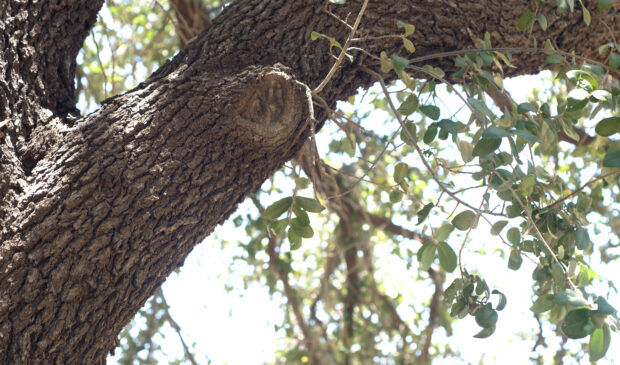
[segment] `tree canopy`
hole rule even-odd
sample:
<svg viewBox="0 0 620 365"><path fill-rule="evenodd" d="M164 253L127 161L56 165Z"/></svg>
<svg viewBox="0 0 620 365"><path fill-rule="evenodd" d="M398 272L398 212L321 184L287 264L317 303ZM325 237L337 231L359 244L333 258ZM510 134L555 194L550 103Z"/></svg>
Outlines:
<svg viewBox="0 0 620 365"><path fill-rule="evenodd" d="M245 202L232 219L242 238L218 236L223 247L236 247L236 260L252 270L229 273L260 285L282 300L283 321L276 326L287 340L274 356L276 363L345 364L384 363L408 364L460 360L459 345L450 341L456 322L473 317L481 347L511 313L529 311L539 326L510 329L531 341L531 362L603 360L618 327L617 292L613 275L619 255L620 201L620 2L608 0L569 0L520 2L332 1L286 2L258 0L232 2L180 0L159 1L107 0L84 42L75 70L77 106L87 116L75 144L93 144L91 154L114 152L117 146L136 152L129 161L150 158L138 145L143 133L160 159L147 170L156 178L139 180L141 169L107 168L95 181L105 187L120 183L119 191L161 189L141 196L135 213L89 202L88 194L59 189L57 206L105 213L105 221L118 232L112 239L94 222L93 251L114 247L146 255L144 259L126 259L114 267L126 282L139 282L136 298L108 332L116 332L151 295L155 294L120 336L120 363L153 363L159 347L154 335L167 324L180 335L184 350L178 362L201 363L174 320L160 285L168 274L179 267L194 245L227 217L246 196ZM46 151L17 154L35 172L55 171L56 165L36 162L71 160L72 142L67 142L60 127L59 137L31 139L51 146ZM531 307L510 307L513 289L498 279L510 269L531 285ZM58 228L31 242L79 242ZM12 113L1 123L5 143L22 134L9 124ZM105 125L128 136L97 142ZM125 233L131 219L156 233ZM172 194L163 188L179 174L186 174ZM90 183L88 173L73 174L67 167L69 180ZM3 227L5 242L18 242L23 237ZM532 76L516 84L512 77L538 73L536 85ZM74 289L75 297L88 298L87 289ZM213 134L207 142L199 141L204 129ZM221 148L212 141L237 139ZM240 127L220 127L233 118ZM125 266L145 262L132 273ZM19 278L44 279L31 272ZM34 209L33 219L49 214ZM13 207L12 194L2 202ZM175 212L159 213L165 204ZM152 240L154 248L140 248ZM103 307L114 293L97 305Z"/></svg>

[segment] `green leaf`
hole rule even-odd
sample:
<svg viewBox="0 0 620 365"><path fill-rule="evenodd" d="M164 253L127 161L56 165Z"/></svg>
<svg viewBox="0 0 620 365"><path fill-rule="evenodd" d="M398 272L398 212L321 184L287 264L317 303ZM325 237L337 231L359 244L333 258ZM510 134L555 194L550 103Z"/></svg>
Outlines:
<svg viewBox="0 0 620 365"><path fill-rule="evenodd" d="M530 174L523 178L522 182L519 189L521 194L524 196L527 196L532 194L536 183L536 177L534 174Z"/></svg>
<svg viewBox="0 0 620 365"><path fill-rule="evenodd" d="M473 98L468 98L468 101L472 108L476 111L484 116L488 117L491 120L495 119L495 116L491 111L486 104L486 103L481 100Z"/></svg>
<svg viewBox="0 0 620 365"><path fill-rule="evenodd" d="M602 136L607 137L612 135L616 133L620 133L620 116L612 117L602 119L596 126L595 129L596 133Z"/></svg>
<svg viewBox="0 0 620 365"><path fill-rule="evenodd" d="M541 283L551 278L551 274L550 274L548 269L541 267L537 267L534 271L532 275L532 278L536 281L540 283Z"/></svg>
<svg viewBox="0 0 620 365"><path fill-rule="evenodd" d="M489 138L487 139L498 138L508 137L510 136L508 132L504 129L500 127L494 126L492 126L488 128L482 133L482 138Z"/></svg>
<svg viewBox="0 0 620 365"><path fill-rule="evenodd" d="M438 120L440 116L440 110L437 106L431 105L421 105L423 106L419 106L419 110L425 115L430 118L434 120Z"/></svg>
<svg viewBox="0 0 620 365"><path fill-rule="evenodd" d="M281 220L275 221L268 225L268 232L270 236L276 236L282 234L285 230L288 225L288 219L283 219Z"/></svg>
<svg viewBox="0 0 620 365"><path fill-rule="evenodd" d="M418 97L415 94L411 93L400 106L397 111L402 115L409 115L415 112L418 107L419 103Z"/></svg>
<svg viewBox="0 0 620 365"><path fill-rule="evenodd" d="M493 334L496 328L494 327L490 327L492 328L483 328L480 332L473 336L475 338L481 338L479 339L487 338Z"/></svg>
<svg viewBox="0 0 620 365"><path fill-rule="evenodd" d="M598 307L597 311L602 314L611 315L616 315L617 311L614 307L609 304L602 296L598 296L597 301L596 300Z"/></svg>
<svg viewBox="0 0 620 365"><path fill-rule="evenodd" d="M409 61L408 59L399 56L393 53L390 57L391 62L392 66L399 77L399 78L402 77L402 70L408 65Z"/></svg>
<svg viewBox="0 0 620 365"><path fill-rule="evenodd" d="M588 213L591 206L592 200L587 194L583 193L579 194L576 206L577 210L583 213Z"/></svg>
<svg viewBox="0 0 620 365"><path fill-rule="evenodd" d="M476 215L473 211L469 210L467 210L458 214L458 215L453 218L452 223L457 229L462 230L467 230L474 225L474 221L476 217Z"/></svg>
<svg viewBox="0 0 620 365"><path fill-rule="evenodd" d="M575 307L586 306L588 303L586 299L584 298L582 293L578 290L570 289L555 294L555 301L560 305L564 305L569 304Z"/></svg>
<svg viewBox="0 0 620 365"><path fill-rule="evenodd" d="M291 250L295 250L301 247L302 237L298 234L297 234L295 230L291 227L288 231L288 239L290 243L291 249Z"/></svg>
<svg viewBox="0 0 620 365"><path fill-rule="evenodd" d="M503 229L508 223L509 222L505 220L501 220L496 222L492 225L491 232L492 235L499 235L500 233Z"/></svg>
<svg viewBox="0 0 620 365"><path fill-rule="evenodd" d="M474 157L487 155L493 152L498 149L501 144L502 139L494 138L483 138L474 146L472 154Z"/></svg>
<svg viewBox="0 0 620 365"><path fill-rule="evenodd" d="M460 140L457 142L457 146L461 155L461 157L465 163L471 162L473 159L473 146L471 143L464 141Z"/></svg>
<svg viewBox="0 0 620 365"><path fill-rule="evenodd" d="M296 206L292 209L295 214L297 218L303 225L309 225L310 223L309 217L307 213L303 210Z"/></svg>
<svg viewBox="0 0 620 365"><path fill-rule="evenodd" d="M485 295L490 295L488 286L485 280L478 276L476 276L476 281L477 283L476 287L475 292L477 295L481 295L485 293L487 294Z"/></svg>
<svg viewBox="0 0 620 365"><path fill-rule="evenodd" d="M434 206L434 204L432 203L428 203L430 204L427 204L417 213L418 221L417 223L418 225L422 223L428 216L431 210Z"/></svg>
<svg viewBox="0 0 620 365"><path fill-rule="evenodd" d="M277 201L265 209L262 215L261 215L263 219L271 220L279 217L283 213L287 211L291 208L292 198L288 197Z"/></svg>
<svg viewBox="0 0 620 365"><path fill-rule="evenodd" d="M587 230L579 225L577 225L576 232L576 236L575 240L578 248L582 250L586 250L589 247L590 241L589 235Z"/></svg>
<svg viewBox="0 0 620 365"><path fill-rule="evenodd" d="M510 131L512 134L522 138L523 139L529 142L534 143L542 143L542 142L539 138L528 132L523 130L514 129Z"/></svg>
<svg viewBox="0 0 620 365"><path fill-rule="evenodd" d="M611 339L611 335L609 327L607 324L604 324L602 328L598 328L594 330L590 337L589 345L589 349L590 361L594 362L604 357L608 350L610 346Z"/></svg>
<svg viewBox="0 0 620 365"><path fill-rule="evenodd" d="M453 302L456 297L456 296L463 286L463 280L459 278L455 279L454 279L452 283L445 289L443 297L445 303L449 304Z"/></svg>
<svg viewBox="0 0 620 365"><path fill-rule="evenodd" d="M487 303L481 308L476 312L475 317L476 323L480 326L484 328L495 328L497 322L498 316L497 312L493 309L491 303Z"/></svg>
<svg viewBox="0 0 620 365"><path fill-rule="evenodd" d="M450 315L453 317L463 318L467 315L468 311L468 302L466 298L462 296L458 296L456 300L452 306L450 310Z"/></svg>
<svg viewBox="0 0 620 365"><path fill-rule="evenodd" d="M582 11L583 19L584 23L588 26L591 24L591 15L588 9L582 4Z"/></svg>
<svg viewBox="0 0 620 365"><path fill-rule="evenodd" d="M520 267L523 261L523 259L519 251L513 249L510 254L508 264L508 268L512 270L518 270Z"/></svg>
<svg viewBox="0 0 620 365"><path fill-rule="evenodd" d="M537 16L537 20L543 31L544 31L547 29L547 25L548 25L546 17L541 13L540 12Z"/></svg>
<svg viewBox="0 0 620 365"><path fill-rule="evenodd" d="M387 55L385 51L382 51L380 54L380 60L381 68L381 72L386 73L387 73L392 69L391 62L388 60Z"/></svg>
<svg viewBox="0 0 620 365"><path fill-rule="evenodd" d="M315 31L312 31L311 34L311 40L313 41L321 37L323 35Z"/></svg>
<svg viewBox="0 0 620 365"><path fill-rule="evenodd" d="M405 128L414 139L415 141L416 135L416 126L412 122L408 122L405 124ZM402 141L403 141L407 144L412 145L414 144L410 139L406 132L405 133L405 129L402 129L400 133L400 137Z"/></svg>
<svg viewBox="0 0 620 365"><path fill-rule="evenodd" d="M442 120L438 122L439 127L444 131L451 134L456 136L458 133L458 125L454 122L452 120L446 119L442 119Z"/></svg>
<svg viewBox="0 0 620 365"><path fill-rule="evenodd" d="M419 258L420 270L427 271L433 263L435 257L436 249L436 245L430 242L423 245L422 249L421 257Z"/></svg>
<svg viewBox="0 0 620 365"><path fill-rule="evenodd" d="M528 102L518 104L517 111L519 114L523 114L529 112L536 112L537 110L536 106Z"/></svg>
<svg viewBox="0 0 620 365"><path fill-rule="evenodd" d="M396 165L394 169L394 181L397 183L401 183L407 175L408 174L408 170L409 168L407 164L401 162Z"/></svg>
<svg viewBox="0 0 620 365"><path fill-rule="evenodd" d="M566 76L571 83L576 86L591 92L598 88L598 81L593 77L587 71L581 70L571 70L566 73Z"/></svg>
<svg viewBox="0 0 620 365"><path fill-rule="evenodd" d="M547 56L545 60L545 63L550 64L555 64L562 63L564 59L563 58L561 55L557 54L551 54Z"/></svg>
<svg viewBox="0 0 620 365"><path fill-rule="evenodd" d="M509 242L515 246L519 245L521 240L521 236L520 231L518 228L513 227L508 230L507 234L507 238Z"/></svg>
<svg viewBox="0 0 620 365"><path fill-rule="evenodd" d="M423 140L426 144L430 144L435 138L437 134L439 126L438 123L433 123L431 124L430 124L426 131L424 135Z"/></svg>
<svg viewBox="0 0 620 365"><path fill-rule="evenodd" d="M562 332L568 337L573 339L577 339L585 337L590 334L596 329L591 319L591 311L586 308L570 311L566 316L561 326Z"/></svg>
<svg viewBox="0 0 620 365"><path fill-rule="evenodd" d="M583 108L588 103L590 94L586 91L582 89L574 89L569 92L567 100L566 112L571 112L579 110Z"/></svg>
<svg viewBox="0 0 620 365"><path fill-rule="evenodd" d="M620 167L620 150L609 152L605 155L605 156L601 164L605 167L616 167L616 168Z"/></svg>
<svg viewBox="0 0 620 365"><path fill-rule="evenodd" d="M438 253L440 265L446 272L453 272L457 265L457 257L451 246L444 242L440 242L438 246Z"/></svg>
<svg viewBox="0 0 620 365"><path fill-rule="evenodd" d="M598 10L608 10L612 5L612 0L599 0L597 6Z"/></svg>
<svg viewBox="0 0 620 365"><path fill-rule="evenodd" d="M535 20L535 16L533 12L529 11L520 16L520 17L517 24L517 29L521 31L525 31L532 27L532 24L533 26Z"/></svg>
<svg viewBox="0 0 620 365"><path fill-rule="evenodd" d="M452 224L448 223L444 223L443 225L438 228L435 232L435 239L439 241L446 241L450 234L454 229L454 227Z"/></svg>
<svg viewBox="0 0 620 365"><path fill-rule="evenodd" d="M543 313L553 308L555 304L553 294L546 294L537 298L536 300L530 308L531 311L535 313Z"/></svg>
<svg viewBox="0 0 620 365"><path fill-rule="evenodd" d="M390 202L395 203L399 202L401 201L403 197L403 193L402 192L397 190L394 190L390 192L389 197Z"/></svg>
<svg viewBox="0 0 620 365"><path fill-rule="evenodd" d="M611 52L609 56L609 67L612 69L617 69L619 66L620 68L620 54L619 54L615 52Z"/></svg>
<svg viewBox="0 0 620 365"><path fill-rule="evenodd" d="M507 298L505 294L504 294L498 290L494 289L492 292L492 294L496 294L500 295L500 298L497 307L496 305L496 310L499 311L503 310L506 306L507 302Z"/></svg>
<svg viewBox="0 0 620 365"><path fill-rule="evenodd" d="M405 36L409 36L413 34L415 30L415 26L411 24L406 23L401 21L397 21L397 27L400 28L404 28L405 30Z"/></svg>
<svg viewBox="0 0 620 365"><path fill-rule="evenodd" d="M405 49L411 53L414 53L416 49L412 41L406 38L402 38L402 42Z"/></svg>
<svg viewBox="0 0 620 365"><path fill-rule="evenodd" d="M290 226L300 237L307 238L311 238L314 234L314 232L312 228L302 220L298 218L295 218L290 221Z"/></svg>
<svg viewBox="0 0 620 365"><path fill-rule="evenodd" d="M306 211L316 213L318 213L326 209L315 199L305 197L297 196L295 198L295 205Z"/></svg>

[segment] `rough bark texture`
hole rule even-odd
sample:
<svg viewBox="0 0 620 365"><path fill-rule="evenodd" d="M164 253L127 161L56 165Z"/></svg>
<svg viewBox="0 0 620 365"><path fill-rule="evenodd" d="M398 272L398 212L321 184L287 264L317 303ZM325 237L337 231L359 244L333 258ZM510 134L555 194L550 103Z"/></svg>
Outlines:
<svg viewBox="0 0 620 365"><path fill-rule="evenodd" d="M189 251L235 210L236 205L300 150L309 133L313 117L324 123L325 113L313 113L308 91L319 84L333 63L326 41L310 41L310 32L316 31L336 37L343 44L349 29L325 11L325 0L240 0L227 7L208 29L136 89L105 101L99 110L82 118L74 110L74 84L75 58L104 1L45 1L1 0L0 5L0 123L8 119L0 145L0 364L60 363L103 363L108 352L114 348L116 335L173 269L179 268ZM362 38L400 33L395 21L403 20L416 25L416 56L475 46L472 40L489 31L496 47L527 47L527 34L516 31L517 18L534 4L521 1L389 1L371 1L360 27ZM620 35L618 16L599 18L593 1L584 1L594 14L591 27L583 25L580 12L556 14L551 7L543 9L550 23L547 32L533 31L537 39L553 38L560 49L597 58L596 47ZM370 84L369 76L356 68L360 64L375 68L376 61L354 50L355 64L345 63L321 95L331 105ZM354 45L373 53L402 51L399 39L368 40ZM515 54L516 74L537 72L545 55ZM362 2L349 0L344 6L328 5L335 14L351 23ZM445 58L426 62L453 72L453 61Z"/></svg>

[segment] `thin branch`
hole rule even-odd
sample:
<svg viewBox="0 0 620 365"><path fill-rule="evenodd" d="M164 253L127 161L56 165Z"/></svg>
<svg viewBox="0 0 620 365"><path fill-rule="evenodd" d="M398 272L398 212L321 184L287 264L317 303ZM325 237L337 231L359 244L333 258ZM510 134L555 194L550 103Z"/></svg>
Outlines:
<svg viewBox="0 0 620 365"><path fill-rule="evenodd" d="M103 83L104 99L108 99L107 84L107 78L104 65L100 56L100 52L99 45L95 37L94 31L91 28L91 34L96 51L97 58L101 71L103 78Z"/></svg>
<svg viewBox="0 0 620 365"><path fill-rule="evenodd" d="M184 340L183 336L181 332L181 328L177 322L173 319L169 311L169 307L166 301L163 291L160 286L157 292L160 297L162 301L164 312L164 317L175 331L177 334L182 344L184 351L185 357L194 365L198 364L195 359L191 351Z"/></svg>
<svg viewBox="0 0 620 365"><path fill-rule="evenodd" d="M320 93L330 80L341 63L345 56L348 48L356 32L369 1L370 0L364 0L364 2L353 26L351 30L350 34L341 50L340 54L338 58L329 71L327 75L315 90L311 91L313 95Z"/></svg>
<svg viewBox="0 0 620 365"><path fill-rule="evenodd" d="M434 59L447 57L469 53L498 52L512 52L553 53L568 57L572 57L601 66L607 70L610 70L606 64L582 56L559 50L544 49L538 48L508 47L497 47L499 48L469 49L465 49L438 53L417 57L409 60L409 63L415 63Z"/></svg>
<svg viewBox="0 0 620 365"><path fill-rule="evenodd" d="M269 268L274 271L283 284L284 292L288 302L291 306L298 325L304 337L304 343L307 348L310 359L312 364L321 364L322 362L316 351L315 345L309 328L304 318L295 293L289 282L287 274L282 272L279 265L280 259L278 254L276 251L276 242L274 237L269 237L267 251L269 258Z"/></svg>
<svg viewBox="0 0 620 365"><path fill-rule="evenodd" d="M426 330L426 336L419 359L419 364L425 364L427 360L432 338L436 323L438 312L439 301L443 293L443 278L441 274L429 267L428 273L435 287L435 290L432 296L431 302L429 306L430 310L429 319L429 323Z"/></svg>

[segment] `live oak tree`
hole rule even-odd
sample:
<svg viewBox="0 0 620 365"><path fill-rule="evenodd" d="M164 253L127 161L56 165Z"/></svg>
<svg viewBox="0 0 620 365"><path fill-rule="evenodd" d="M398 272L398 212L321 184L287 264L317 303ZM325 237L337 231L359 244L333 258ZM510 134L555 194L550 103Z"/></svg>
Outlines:
<svg viewBox="0 0 620 365"><path fill-rule="evenodd" d="M412 361L407 346L408 323L400 321L391 301L372 284L373 263L363 224L424 243L411 256L428 274L438 289L430 308L438 308L445 273L460 269L440 301L456 318L472 314L482 328L479 337L491 335L505 301L504 293L489 290L486 281L460 260L447 240L454 229L463 231L462 248L479 220L493 218L493 232L510 247L509 267L518 269L525 255L539 264L534 273L536 300L532 309L537 315L551 310L549 317L570 338L590 337L590 358L602 357L608 346L616 310L589 288L592 280L586 258L592 251L586 215L594 209L604 224L617 228L618 170L618 80L620 22L618 4L610 1L500 2L406 1L282 1L252 0L231 2L195 40L184 34L185 48L132 90L106 99L97 111L82 116L76 108L77 57L104 1L27 2L8 0L0 4L1 53L0 102L0 363L102 363L115 346L118 333L197 243L234 212L237 205L293 157L297 187L286 197L266 207L255 201L262 218L249 218L248 232L256 236L249 250L264 249L271 272L267 282L281 282L303 341L292 355L314 363L355 361L347 350L330 349L327 340L335 336L350 349L363 295L375 295L393 315L391 327L403 332L402 361ZM384 96L375 101L401 123L400 145L391 159L374 164L392 175L382 191L389 193L390 208L381 206L381 190L372 199L379 208L364 207L370 196L355 196L355 182L342 177L373 172L372 158L362 171L342 169L338 174L324 165L314 146L315 134L331 119L339 119L334 104L379 81ZM340 248L345 276L342 302L342 328L332 334L314 317L310 328L302 302L289 282L290 262L282 244L295 251L313 234L308 213L322 211L321 201L339 218L335 241ZM503 77L534 73L552 67L571 90L552 102L514 103L501 87ZM437 157L433 149L452 143L483 192L475 203L465 202L447 178L462 171L456 160ZM433 95L440 82L459 94L471 113L470 120L440 119L439 109L422 95ZM423 231L399 226L389 219L405 196L412 202L401 206L416 224L438 215L451 223ZM356 153L355 141L390 144L394 142L365 134L353 124L341 125L348 135L332 151ZM413 188L413 170L405 158L416 155L419 173L435 182L441 198L430 201ZM595 178L544 169L560 159L594 167ZM302 175L312 180L316 196L297 194L308 186ZM402 83L396 92L385 84L398 78ZM340 265L339 258L325 261L326 269ZM492 111L485 103L485 94L497 105ZM369 148L364 157L385 156ZM496 306L488 300L492 293L501 298ZM306 306L314 314L320 298ZM598 122L594 129L586 122L594 117ZM439 268L430 267L438 257Z"/></svg>

